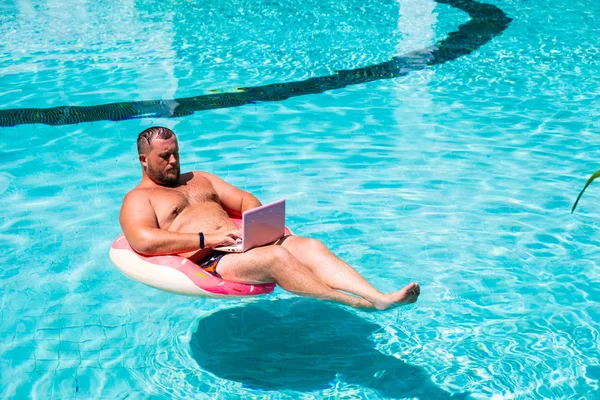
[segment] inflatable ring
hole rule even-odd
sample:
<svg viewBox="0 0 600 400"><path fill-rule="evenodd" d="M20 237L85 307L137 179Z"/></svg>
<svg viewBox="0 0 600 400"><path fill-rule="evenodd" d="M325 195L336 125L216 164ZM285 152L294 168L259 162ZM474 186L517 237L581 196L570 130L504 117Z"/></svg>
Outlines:
<svg viewBox="0 0 600 400"><path fill-rule="evenodd" d="M152 287L179 294L200 297L240 297L253 296L271 293L274 289L276 283L256 284L245 284L223 280L220 276L206 271L193 262L186 258L174 255L154 256L147 257L138 253L132 249L124 235L122 234L116 238L111 247L109 254L112 261L122 273L137 281ZM231 217L232 221L237 225L241 225L241 219ZM286 235L291 233L286 227Z"/></svg>

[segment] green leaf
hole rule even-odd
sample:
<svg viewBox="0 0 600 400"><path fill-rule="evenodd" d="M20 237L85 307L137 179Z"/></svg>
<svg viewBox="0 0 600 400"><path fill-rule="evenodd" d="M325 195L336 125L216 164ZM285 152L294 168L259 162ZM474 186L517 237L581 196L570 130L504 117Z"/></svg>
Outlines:
<svg viewBox="0 0 600 400"><path fill-rule="evenodd" d="M591 176L588 180L586 184L580 193L572 208L571 213L573 213L581 197L585 190L591 183L594 180L598 177L600 176L600 170L599 170Z"/></svg>

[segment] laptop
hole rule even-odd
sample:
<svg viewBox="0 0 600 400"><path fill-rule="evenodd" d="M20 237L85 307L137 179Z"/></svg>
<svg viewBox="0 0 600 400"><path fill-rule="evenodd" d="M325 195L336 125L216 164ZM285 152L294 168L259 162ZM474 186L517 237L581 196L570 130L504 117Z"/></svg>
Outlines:
<svg viewBox="0 0 600 400"><path fill-rule="evenodd" d="M236 244L229 246L216 247L214 250L225 252L241 253L253 248L265 245L275 241L285 235L285 200L281 199L272 203L260 206L256 208L246 211L242 215L242 237Z"/></svg>

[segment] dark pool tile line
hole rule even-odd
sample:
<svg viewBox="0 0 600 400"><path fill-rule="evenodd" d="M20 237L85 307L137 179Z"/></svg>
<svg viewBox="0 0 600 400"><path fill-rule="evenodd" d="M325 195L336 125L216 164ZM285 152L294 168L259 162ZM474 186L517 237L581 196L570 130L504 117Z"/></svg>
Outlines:
<svg viewBox="0 0 600 400"><path fill-rule="evenodd" d="M188 116L197 111L235 107L260 102L284 100L293 97L314 94L364 83L403 76L411 72L442 64L471 53L502 33L512 21L503 11L496 6L471 0L434 0L440 4L446 4L468 13L471 19L435 45L395 57L388 61L360 68L338 71L332 75L312 78L299 81L244 88L238 91L167 100L156 100L114 103L91 106L64 106L48 108L27 108L0 110L0 125L5 127L28 124L66 125L105 120L116 121L143 118L168 118Z"/></svg>

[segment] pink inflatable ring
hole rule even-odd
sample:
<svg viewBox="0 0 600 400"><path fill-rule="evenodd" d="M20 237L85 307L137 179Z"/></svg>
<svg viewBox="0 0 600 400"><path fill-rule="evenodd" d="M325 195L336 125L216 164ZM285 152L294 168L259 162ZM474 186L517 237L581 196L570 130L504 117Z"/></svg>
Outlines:
<svg viewBox="0 0 600 400"><path fill-rule="evenodd" d="M209 273L190 260L181 256L171 255L146 257L133 250L122 233L116 238L111 247L109 255L112 261L122 273L137 281L156 288L179 294L201 297L238 297L253 296L271 293L274 289L276 283L258 284L246 284L226 281L217 275ZM231 218L238 226L241 222L240 218ZM286 235L290 233L286 227Z"/></svg>

